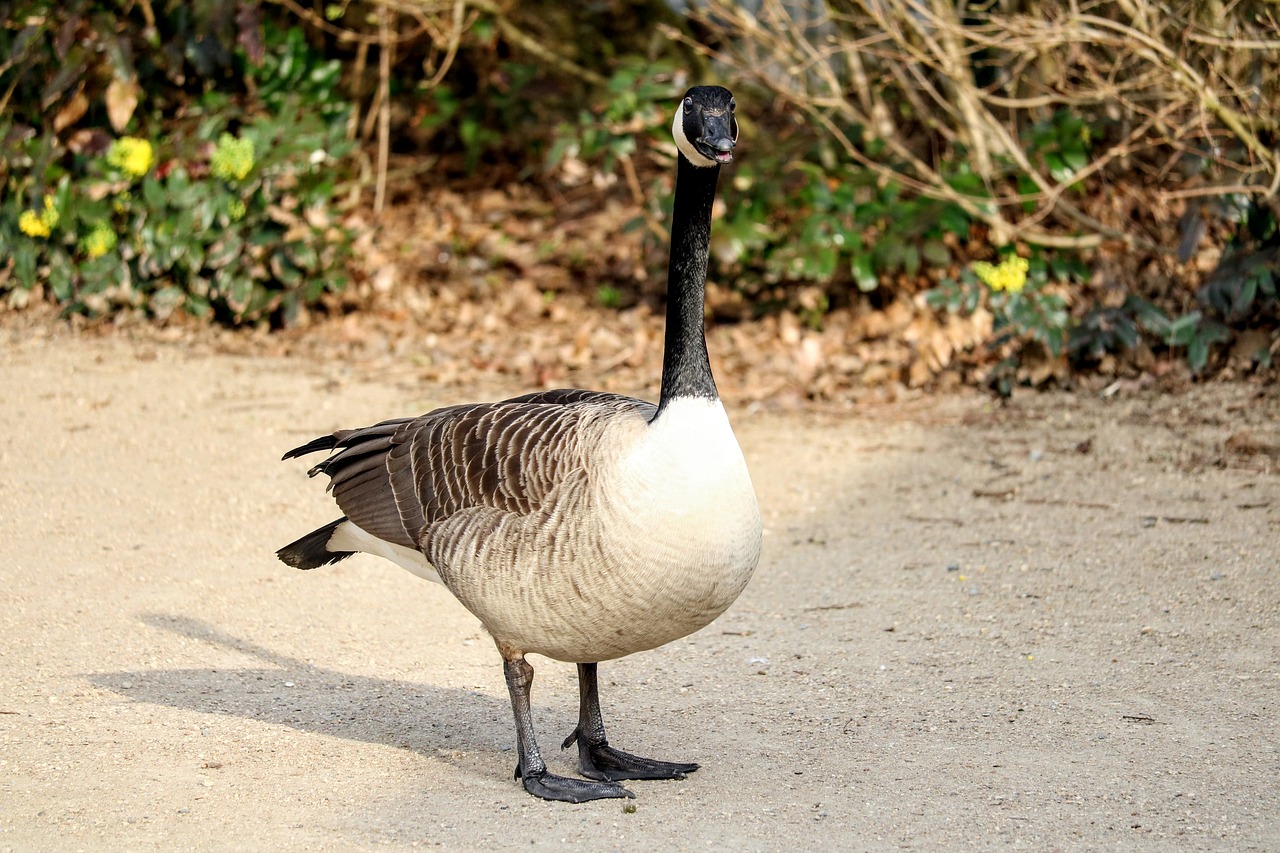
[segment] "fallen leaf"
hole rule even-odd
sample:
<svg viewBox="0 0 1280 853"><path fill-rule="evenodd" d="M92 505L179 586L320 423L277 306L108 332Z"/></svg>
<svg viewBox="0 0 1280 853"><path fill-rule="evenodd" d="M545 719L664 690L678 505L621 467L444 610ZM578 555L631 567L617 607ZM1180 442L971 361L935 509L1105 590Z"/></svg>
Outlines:
<svg viewBox="0 0 1280 853"><path fill-rule="evenodd" d="M116 78L108 85L105 96L108 118L113 129L118 133L122 133L127 126L138 104L140 89L136 79L123 80Z"/></svg>
<svg viewBox="0 0 1280 853"><path fill-rule="evenodd" d="M75 124L88 110L89 103L82 90L75 93L63 106L54 117L53 124L55 133L61 132L65 128Z"/></svg>

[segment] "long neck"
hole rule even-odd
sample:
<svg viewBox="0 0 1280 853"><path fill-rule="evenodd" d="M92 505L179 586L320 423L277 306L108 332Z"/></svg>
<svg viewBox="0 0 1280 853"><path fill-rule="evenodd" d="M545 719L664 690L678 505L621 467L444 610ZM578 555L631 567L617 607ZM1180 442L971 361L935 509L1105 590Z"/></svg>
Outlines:
<svg viewBox="0 0 1280 853"><path fill-rule="evenodd" d="M689 397L716 399L718 395L711 371L706 345L704 325L705 287L711 226L711 214L719 171L719 166L695 167L680 153L678 165L671 234L663 373L659 413L674 399Z"/></svg>

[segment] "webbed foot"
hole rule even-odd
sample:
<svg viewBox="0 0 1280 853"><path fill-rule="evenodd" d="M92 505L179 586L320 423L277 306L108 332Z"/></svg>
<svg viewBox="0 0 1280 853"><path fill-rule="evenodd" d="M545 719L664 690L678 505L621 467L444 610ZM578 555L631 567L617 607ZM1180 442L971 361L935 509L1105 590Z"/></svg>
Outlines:
<svg viewBox="0 0 1280 853"><path fill-rule="evenodd" d="M616 798L634 798L634 794L624 787L599 777L592 777L603 781L590 781L560 776L543 771L525 776L517 766L515 774L517 778L523 777L523 783L526 791L543 799L575 803L581 803L599 799Z"/></svg>
<svg viewBox="0 0 1280 853"><path fill-rule="evenodd" d="M638 756L613 748L605 741L591 744L578 728L565 741L562 748L567 748L576 741L578 743L580 770L587 778L612 782L623 780L645 780L682 779L699 768L699 764L661 761Z"/></svg>

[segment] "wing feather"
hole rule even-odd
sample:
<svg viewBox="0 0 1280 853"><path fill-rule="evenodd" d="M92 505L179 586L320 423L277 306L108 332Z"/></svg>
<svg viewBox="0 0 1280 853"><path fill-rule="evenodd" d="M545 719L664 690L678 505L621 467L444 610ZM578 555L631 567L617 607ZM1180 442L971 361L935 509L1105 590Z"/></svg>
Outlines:
<svg viewBox="0 0 1280 853"><path fill-rule="evenodd" d="M290 456L326 449L334 452L310 471L330 477L329 487L342 511L359 527L388 542L418 549L425 529L462 511L478 507L525 515L542 505L558 484L581 475L587 468L582 432L601 419L625 416L651 419L656 411L653 404L616 394L570 389L529 394L499 402L445 407L415 418L392 419L361 429L339 431L290 451Z"/></svg>

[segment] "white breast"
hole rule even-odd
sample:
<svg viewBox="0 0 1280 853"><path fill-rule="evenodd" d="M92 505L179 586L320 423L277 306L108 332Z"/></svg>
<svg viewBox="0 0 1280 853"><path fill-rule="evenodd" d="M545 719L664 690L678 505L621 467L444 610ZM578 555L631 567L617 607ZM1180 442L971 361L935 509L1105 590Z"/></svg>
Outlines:
<svg viewBox="0 0 1280 853"><path fill-rule="evenodd" d="M713 563L746 561L760 534L759 510L746 464L720 400L688 398L671 401L628 457L620 462L617 492L632 518L651 525L648 539L658 548L681 553L700 552Z"/></svg>

